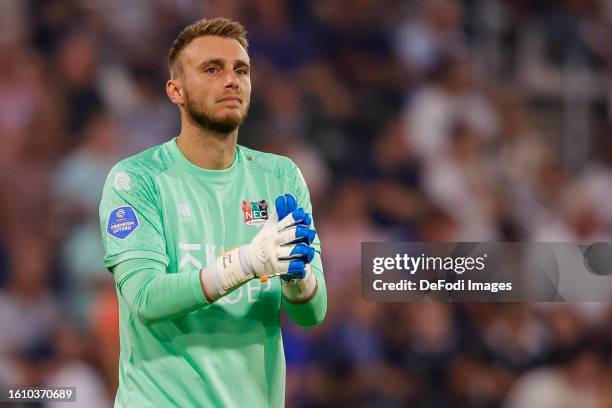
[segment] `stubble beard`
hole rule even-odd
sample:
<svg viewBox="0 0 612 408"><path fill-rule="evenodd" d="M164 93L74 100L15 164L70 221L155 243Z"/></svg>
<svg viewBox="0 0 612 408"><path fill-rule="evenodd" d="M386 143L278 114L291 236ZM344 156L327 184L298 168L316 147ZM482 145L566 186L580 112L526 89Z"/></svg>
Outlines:
<svg viewBox="0 0 612 408"><path fill-rule="evenodd" d="M248 111L248 105L244 112L245 113L238 118L233 116L226 116L219 118L215 117L204 109L199 107L186 95L185 109L190 118L199 126L204 129L212 131L219 134L228 135L240 126L245 119Z"/></svg>

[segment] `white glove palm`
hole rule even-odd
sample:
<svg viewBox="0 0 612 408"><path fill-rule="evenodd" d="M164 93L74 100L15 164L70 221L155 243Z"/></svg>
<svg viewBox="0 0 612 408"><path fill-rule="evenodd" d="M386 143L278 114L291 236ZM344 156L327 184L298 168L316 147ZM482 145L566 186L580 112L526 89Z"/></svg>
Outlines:
<svg viewBox="0 0 612 408"><path fill-rule="evenodd" d="M314 237L314 230L309 230L310 218L301 208L289 214L279 221L276 211L273 211L268 220L261 230L253 239L250 244L245 245L240 248L240 259L246 270L250 271L255 277L264 278L286 274L303 269L305 264L314 254L312 248L305 244L299 242L305 241L310 243Z"/></svg>

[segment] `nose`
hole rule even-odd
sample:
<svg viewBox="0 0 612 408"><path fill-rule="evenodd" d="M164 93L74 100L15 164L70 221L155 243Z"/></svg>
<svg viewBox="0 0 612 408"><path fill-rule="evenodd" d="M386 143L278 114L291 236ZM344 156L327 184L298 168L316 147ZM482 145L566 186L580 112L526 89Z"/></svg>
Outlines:
<svg viewBox="0 0 612 408"><path fill-rule="evenodd" d="M237 74L232 70L230 70L228 74L225 77L225 87L228 88L238 88L238 83L239 85Z"/></svg>

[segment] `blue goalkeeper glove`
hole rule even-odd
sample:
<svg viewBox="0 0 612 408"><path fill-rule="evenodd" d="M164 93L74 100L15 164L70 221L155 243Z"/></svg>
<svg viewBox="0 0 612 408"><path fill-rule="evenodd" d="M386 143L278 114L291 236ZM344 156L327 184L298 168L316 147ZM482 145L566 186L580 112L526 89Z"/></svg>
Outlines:
<svg viewBox="0 0 612 408"><path fill-rule="evenodd" d="M294 218L302 218L302 222L297 225L296 242L302 242L309 246L299 246L296 250L298 253L303 254L305 258L302 258L303 264L296 263L294 268L290 269L288 273L280 275L281 279L288 281L295 279L303 279L306 275L306 265L310 263L314 257L314 249L309 245L313 242L316 235L316 230L309 228L312 223L312 219L309 213L304 212L303 208L297 208L297 202L294 196L290 194L286 194L278 197L275 201L275 206L277 214L279 220L285 220L283 219L292 213Z"/></svg>
<svg viewBox="0 0 612 408"><path fill-rule="evenodd" d="M298 207L294 196L286 194L275 199L275 210L270 213L268 220L250 243L226 251L219 256L213 267L202 270L201 279L207 298L214 301L252 278L257 277L264 281L273 276L280 276L287 280L302 279L307 275L308 270L306 266L314 257L315 251L310 245L314 239L316 232L308 227L313 223L310 215Z"/></svg>
<svg viewBox="0 0 612 408"><path fill-rule="evenodd" d="M317 293L317 281L309 265L314 257L314 250L310 245L314 240L316 233L315 229L310 229L312 222L310 214L304 212L302 208L297 209L297 203L294 196L286 194L277 198L275 204L278 217L281 220L292 216L296 218L295 214L298 213L297 219L304 214L302 223L300 227L302 232L299 235L302 241L308 245L303 267L297 267L293 270L281 275L281 288L283 296L288 302L292 303L301 304L309 302Z"/></svg>

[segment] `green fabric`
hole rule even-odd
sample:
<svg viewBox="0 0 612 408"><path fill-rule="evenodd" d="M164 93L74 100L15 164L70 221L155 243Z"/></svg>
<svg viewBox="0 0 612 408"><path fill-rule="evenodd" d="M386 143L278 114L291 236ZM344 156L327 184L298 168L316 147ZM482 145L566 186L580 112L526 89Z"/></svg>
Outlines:
<svg viewBox="0 0 612 408"><path fill-rule="evenodd" d="M114 269L114 276L118 292L121 297L126 303L132 315L144 324L152 324L164 320L174 319L182 317L208 303L202 293L198 269L187 273L173 274L166 274L164 266L156 261L136 259L131 259L117 265Z"/></svg>
<svg viewBox="0 0 612 408"><path fill-rule="evenodd" d="M312 272L314 273L317 280L317 291L314 297L305 304L297 304L289 302L283 296L282 303L283 307L292 321L304 327L310 327L319 324L325 316L327 308L327 294L322 272L316 266L312 266Z"/></svg>
<svg viewBox="0 0 612 408"><path fill-rule="evenodd" d="M259 152L238 145L234 162L229 169L218 171L201 169L182 156L174 139L120 162L112 169L106 182L100 207L100 222L106 254L104 261L107 268L113 272L119 296L121 349L119 383L115 406L243 407L280 407L284 405L285 363L280 328L280 310L282 305L292 320L303 326L311 326L323 320L326 309L326 293L321 264L319 242L314 243L317 250L313 265L318 284L318 294L304 305L291 305L282 300L279 277L263 282L252 280L213 304L207 303L201 290L198 272L200 268L211 265L221 251L250 242L257 232L261 206L255 203L265 199L271 207L278 195L289 192L296 195L299 205L311 210L306 183L294 163L285 157ZM134 210L138 225L125 236L108 233L109 223L114 225L120 208ZM255 221L245 219L245 208L255 216Z"/></svg>

